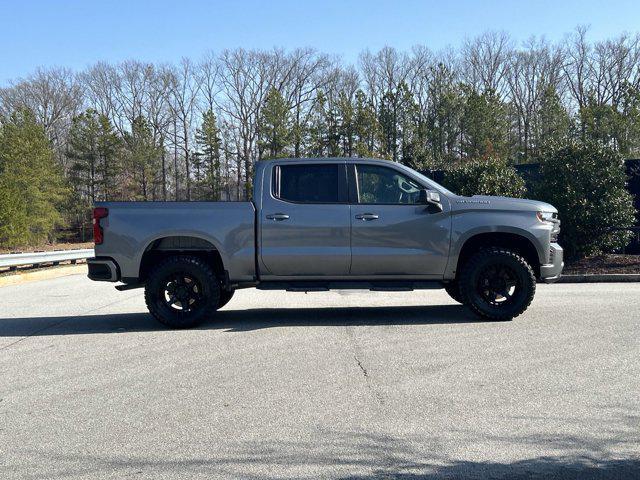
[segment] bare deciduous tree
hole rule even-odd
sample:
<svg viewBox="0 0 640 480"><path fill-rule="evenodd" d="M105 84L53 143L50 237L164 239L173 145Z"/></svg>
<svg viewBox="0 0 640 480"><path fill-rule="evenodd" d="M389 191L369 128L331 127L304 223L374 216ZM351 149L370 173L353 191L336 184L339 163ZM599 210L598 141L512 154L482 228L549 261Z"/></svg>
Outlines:
<svg viewBox="0 0 640 480"><path fill-rule="evenodd" d="M66 134L70 127L73 117L79 113L83 104L82 90L74 74L71 70L63 68L53 68L51 69L39 69L32 75L14 82L7 88L0 89L0 114L6 116L16 111L26 108L30 110L44 128L46 133L53 145L60 160L64 159L63 154L66 143Z"/></svg>

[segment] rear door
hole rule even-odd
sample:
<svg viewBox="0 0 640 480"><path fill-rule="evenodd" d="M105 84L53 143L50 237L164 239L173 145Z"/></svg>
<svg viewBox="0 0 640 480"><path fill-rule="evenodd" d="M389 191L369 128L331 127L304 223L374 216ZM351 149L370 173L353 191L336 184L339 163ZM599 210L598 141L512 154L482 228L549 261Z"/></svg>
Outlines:
<svg viewBox="0 0 640 480"><path fill-rule="evenodd" d="M442 196L444 212L435 212L425 204L418 204L419 190L427 187L396 168L372 164L349 165L352 207L351 212L352 234L352 265L350 271L351 276L368 276L419 277L442 278L447 263L450 240L450 207L446 198Z"/></svg>
<svg viewBox="0 0 640 480"><path fill-rule="evenodd" d="M264 276L328 277L348 275L351 260L350 241L350 209L347 196L346 166L344 162L303 162L297 163L285 162L275 163L265 171L263 196L259 222L261 234L260 251Z"/></svg>

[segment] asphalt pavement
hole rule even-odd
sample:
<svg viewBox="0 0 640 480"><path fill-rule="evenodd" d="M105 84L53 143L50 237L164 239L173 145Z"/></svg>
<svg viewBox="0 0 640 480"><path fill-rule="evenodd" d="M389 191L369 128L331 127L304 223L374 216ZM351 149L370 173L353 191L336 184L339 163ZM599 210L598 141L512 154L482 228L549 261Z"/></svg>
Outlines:
<svg viewBox="0 0 640 480"><path fill-rule="evenodd" d="M211 322L190 331L170 331L155 322L146 311L141 290L117 292L112 285L91 282L80 274L66 277L0 288L0 479L125 479L206 478L273 479L316 478L488 479L570 478L575 479L640 479L640 284L579 284L541 285L530 309L511 323L482 322L440 290L394 293L343 291L310 294L243 290Z"/></svg>

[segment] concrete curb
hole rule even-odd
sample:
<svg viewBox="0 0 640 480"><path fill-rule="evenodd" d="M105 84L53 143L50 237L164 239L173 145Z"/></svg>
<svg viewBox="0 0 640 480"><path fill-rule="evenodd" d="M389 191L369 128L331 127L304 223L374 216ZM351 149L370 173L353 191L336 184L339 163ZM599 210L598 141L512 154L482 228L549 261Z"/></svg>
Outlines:
<svg viewBox="0 0 640 480"><path fill-rule="evenodd" d="M562 275L556 283L602 283L625 282L640 282L640 274L577 274L575 275Z"/></svg>

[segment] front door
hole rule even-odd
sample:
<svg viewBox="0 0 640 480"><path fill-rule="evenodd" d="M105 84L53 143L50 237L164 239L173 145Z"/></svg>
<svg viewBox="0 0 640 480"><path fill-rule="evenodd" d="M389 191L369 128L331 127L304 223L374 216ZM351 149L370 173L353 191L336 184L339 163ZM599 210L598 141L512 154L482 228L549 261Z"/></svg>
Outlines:
<svg viewBox="0 0 640 480"><path fill-rule="evenodd" d="M347 197L346 164L333 162L311 163L307 161L303 163L275 162L270 171L265 171L265 190L263 194L260 223L261 238L260 247L263 276L327 277L348 275L351 258L350 243L350 208Z"/></svg>
<svg viewBox="0 0 640 480"><path fill-rule="evenodd" d="M443 198L443 212L435 212L426 205L418 203L420 189L427 188L395 168L370 164L349 165L352 188L357 190L352 197L351 219L352 231L352 256L351 275L407 277L425 276L438 279L444 274L449 253L450 231L449 205L447 199Z"/></svg>

